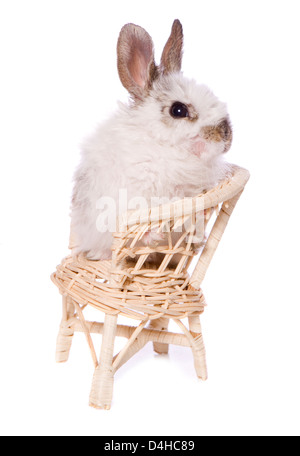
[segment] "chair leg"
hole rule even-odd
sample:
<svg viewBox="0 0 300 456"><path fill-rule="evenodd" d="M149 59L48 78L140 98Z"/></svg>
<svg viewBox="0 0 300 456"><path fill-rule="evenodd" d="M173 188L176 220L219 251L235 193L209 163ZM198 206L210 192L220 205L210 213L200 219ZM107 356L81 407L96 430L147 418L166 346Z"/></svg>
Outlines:
<svg viewBox="0 0 300 456"><path fill-rule="evenodd" d="M112 399L114 378L112 368L114 344L117 326L117 316L106 314L105 317L102 340L99 365L96 367L93 378L89 401L89 405L96 408L105 409L110 409Z"/></svg>
<svg viewBox="0 0 300 456"><path fill-rule="evenodd" d="M68 359L74 333L74 328L73 330L72 325L69 320L73 317L75 313L75 309L74 304L72 300L69 296L63 296L62 302L63 308L63 313L58 335L56 343L56 362L60 363L62 362L66 362Z"/></svg>
<svg viewBox="0 0 300 456"><path fill-rule="evenodd" d="M188 318L189 322L189 327L190 331L193 336L195 342L195 346L196 347L192 348L194 359L195 369L198 377L203 380L207 380L207 373L206 356L204 343L202 333L201 325L199 316L193 316Z"/></svg>
<svg viewBox="0 0 300 456"><path fill-rule="evenodd" d="M169 319L165 317L164 317L159 318L154 320L151 320L149 327L149 329L155 329L157 330L168 331ZM156 353L161 354L166 354L168 353L169 345L164 343L157 342L153 342L153 348Z"/></svg>

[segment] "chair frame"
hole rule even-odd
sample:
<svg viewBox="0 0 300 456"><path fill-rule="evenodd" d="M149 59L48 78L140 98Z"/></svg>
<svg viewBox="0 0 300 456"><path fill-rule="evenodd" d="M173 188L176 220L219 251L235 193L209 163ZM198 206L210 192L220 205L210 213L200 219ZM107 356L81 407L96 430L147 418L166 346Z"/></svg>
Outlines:
<svg viewBox="0 0 300 456"><path fill-rule="evenodd" d="M230 177L208 192L193 198L193 209L206 211L217 207L216 218L192 274L186 280L184 290L189 299L196 301L195 307L189 301L181 313L172 312L162 306L156 306L164 312L146 315L142 311L141 318L137 312L133 312L133 318L139 320L138 326L118 325L118 315L124 315L122 308L106 302L101 304L100 310L105 313L105 322L87 321L82 312L87 305L95 305L91 298L79 301L72 287L85 273L94 277L100 269L104 277L109 275L111 283L116 283L116 290L121 290L122 285L129 275L123 268L120 258L124 258L124 233L134 232L134 228L141 230L141 226L146 223L152 226L164 220L164 214L170 214L170 205L161 206L148 211L137 211L125 214L119 221L118 229L114 235L113 256L111 261L102 262L92 261L82 257L68 257L61 262L64 268L62 273L59 265L56 272L50 276L61 292L63 304L62 317L56 347L56 362L67 362L74 332L83 332L87 339L95 369L91 388L89 404L94 408L109 409L112 401L114 376L118 369L149 342L153 343L154 350L158 353L167 353L170 344L192 348L196 373L201 380L207 380L207 370L205 350L200 320L205 304L204 296L200 287L236 204L240 197L249 178L249 172L242 168L232 165ZM101 349L99 359L96 353L91 334L102 334ZM122 350L114 356L115 338L120 336L128 339ZM176 323L180 332L178 333L167 331L170 318ZM176 213L182 202L174 202L171 212L176 220ZM188 320L188 326L181 321L185 316ZM143 263L143 250L140 263L140 267ZM68 274L68 285L64 280ZM141 235L135 235L135 242ZM65 269L73 265L73 270ZM74 276L74 271L81 273ZM125 316L132 318L130 313ZM136 246L134 241L131 245Z"/></svg>

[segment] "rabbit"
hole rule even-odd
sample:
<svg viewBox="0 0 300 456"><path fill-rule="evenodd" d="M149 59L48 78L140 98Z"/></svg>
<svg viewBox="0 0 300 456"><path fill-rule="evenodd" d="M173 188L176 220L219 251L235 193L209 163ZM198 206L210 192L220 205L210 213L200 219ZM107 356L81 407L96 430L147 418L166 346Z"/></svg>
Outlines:
<svg viewBox="0 0 300 456"><path fill-rule="evenodd" d="M121 30L117 46L117 67L121 82L128 91L130 96L128 104L119 103L119 109L94 132L83 144L81 161L75 173L71 210L71 220L72 232L76 240L72 254L84 253L88 259L103 260L111 258L112 230L105 229L104 218L116 217L114 211L122 212L120 205L120 190L125 188L127 201L142 196L149 204L151 197L178 198L195 196L212 188L226 176L228 169L224 156L231 146L232 138L232 129L226 105L217 98L208 87L185 77L181 71L183 48L183 29L179 20L175 20L168 40L163 50L160 64L156 65L154 58L154 47L151 37L141 26L127 23ZM148 244L159 239L159 233L145 233L144 242ZM107 208L109 202L115 202Z"/></svg>

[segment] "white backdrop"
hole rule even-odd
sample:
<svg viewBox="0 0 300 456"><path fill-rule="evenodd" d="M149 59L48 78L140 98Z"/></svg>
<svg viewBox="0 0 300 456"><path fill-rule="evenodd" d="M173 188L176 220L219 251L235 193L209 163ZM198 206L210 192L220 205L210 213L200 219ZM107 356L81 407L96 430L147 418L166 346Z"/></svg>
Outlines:
<svg viewBox="0 0 300 456"><path fill-rule="evenodd" d="M150 6L141 1L61 0L1 0L0 7L1 82L0 87L0 186L1 208L0 241L1 319L0 432L4 435L282 435L299 434L299 341L300 302L299 295L299 105L299 45L298 1L180 0L151 1ZM209 379L205 384L196 379L190 350L172 347L168 358L154 355L149 345L116 374L113 407L108 413L87 407L93 367L84 338L76 335L68 364L56 365L54 361L55 340L60 318L60 295L48 278L67 251L71 181L82 139L115 108L117 100L126 100L127 95L117 77L115 48L119 30L128 21L145 27L154 39L158 59L175 17L181 19L185 34L184 74L209 85L220 98L227 102L234 129L234 142L227 159L251 170L251 179L235 211L203 285L208 305L202 322L207 351Z"/></svg>

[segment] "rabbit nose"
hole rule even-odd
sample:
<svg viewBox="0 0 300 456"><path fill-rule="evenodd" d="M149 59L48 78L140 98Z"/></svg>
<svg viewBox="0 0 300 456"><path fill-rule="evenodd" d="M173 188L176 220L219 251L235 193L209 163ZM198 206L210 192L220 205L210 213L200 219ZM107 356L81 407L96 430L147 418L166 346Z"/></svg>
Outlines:
<svg viewBox="0 0 300 456"><path fill-rule="evenodd" d="M224 119L218 126L217 128L219 129L219 133L221 137L224 142L224 148L223 153L225 153L230 149L232 141L232 129L229 121L227 120L229 119Z"/></svg>
<svg viewBox="0 0 300 456"><path fill-rule="evenodd" d="M216 125L207 126L202 128L202 134L204 139L213 142L220 142L222 141L227 142L231 140L232 133L230 124L228 120L224 118L221 122Z"/></svg>
<svg viewBox="0 0 300 456"><path fill-rule="evenodd" d="M226 142L230 140L232 135L232 132L230 124L228 120L229 119L224 119L222 122L217 125L216 129L221 139Z"/></svg>
<svg viewBox="0 0 300 456"><path fill-rule="evenodd" d="M225 118L216 125L209 126L203 127L201 132L203 139L210 142L223 143L224 145L223 153L227 152L230 149L232 141L232 131L229 119Z"/></svg>

